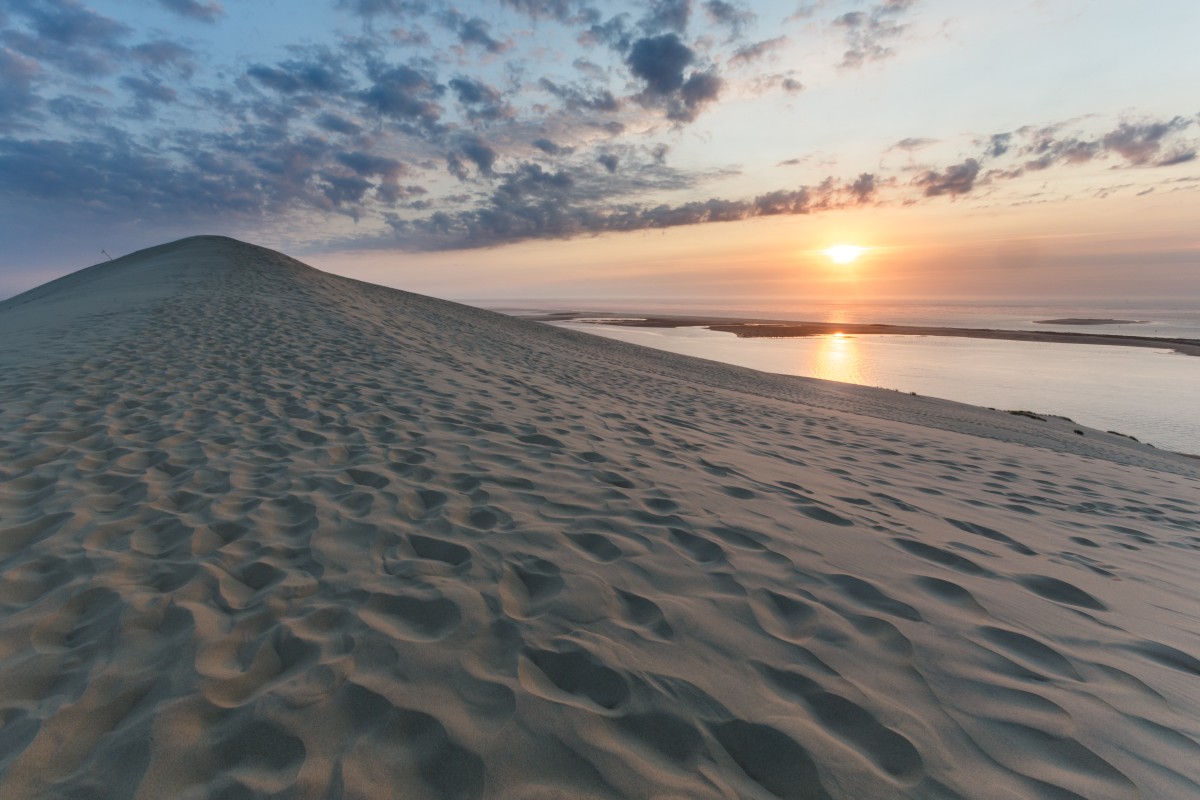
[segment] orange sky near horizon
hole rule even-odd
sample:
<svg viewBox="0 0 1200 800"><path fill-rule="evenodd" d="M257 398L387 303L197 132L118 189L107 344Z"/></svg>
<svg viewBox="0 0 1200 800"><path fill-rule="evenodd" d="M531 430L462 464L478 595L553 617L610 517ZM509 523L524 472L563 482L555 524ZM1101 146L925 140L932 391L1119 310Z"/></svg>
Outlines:
<svg viewBox="0 0 1200 800"><path fill-rule="evenodd" d="M306 259L316 267L390 286L457 300L576 299L805 299L819 301L1002 300L1006 299L1097 300L1150 300L1200 298L1200 233L1191 234L1191 192L1140 197L1123 196L1034 205L990 207L961 201L864 208L801 216L773 217L566 240L525 242L491 249L405 254L371 252L311 255ZM824 251L837 244L867 248L853 263L838 264Z"/></svg>

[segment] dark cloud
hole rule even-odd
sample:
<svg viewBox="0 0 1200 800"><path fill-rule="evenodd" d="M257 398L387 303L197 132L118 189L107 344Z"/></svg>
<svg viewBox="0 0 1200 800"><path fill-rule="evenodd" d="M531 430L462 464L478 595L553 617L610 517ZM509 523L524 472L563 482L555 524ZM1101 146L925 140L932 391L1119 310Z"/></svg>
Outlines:
<svg viewBox="0 0 1200 800"><path fill-rule="evenodd" d="M744 27L753 24L758 17L754 12L740 7L725 0L707 0L701 4L709 18L715 23L726 27L730 30L732 39L740 36Z"/></svg>
<svg viewBox="0 0 1200 800"><path fill-rule="evenodd" d="M470 175L467 163L473 163L481 176L489 177L493 176L493 167L499 156L495 149L478 137L468 137L460 143L457 149L447 155L446 160L448 171L460 180L468 180Z"/></svg>
<svg viewBox="0 0 1200 800"><path fill-rule="evenodd" d="M805 87L800 81L790 77L786 77L781 80L780 85L784 90L790 93L797 93L803 91Z"/></svg>
<svg viewBox="0 0 1200 800"><path fill-rule="evenodd" d="M672 119L682 121L692 121L705 106L717 99L724 82L714 71L700 73L693 73L681 87L680 94L682 105L674 104L668 109L668 116Z"/></svg>
<svg viewBox="0 0 1200 800"><path fill-rule="evenodd" d="M218 2L208 2L202 3L195 0L158 0L159 4L171 11L182 16L199 21L211 23L224 14L224 10Z"/></svg>
<svg viewBox="0 0 1200 800"><path fill-rule="evenodd" d="M614 112L620 109L620 101L607 89L596 89L591 91L575 86L567 86L558 84L543 77L538 83L539 87L563 101L564 107L571 111L577 112L583 110L605 112Z"/></svg>
<svg viewBox="0 0 1200 800"><path fill-rule="evenodd" d="M980 164L975 158L968 158L964 162L948 167L944 171L928 170L914 181L915 185L922 187L926 196L934 196L947 195L955 196L968 193L972 190L980 170Z"/></svg>
<svg viewBox="0 0 1200 800"><path fill-rule="evenodd" d="M462 145L462 151L466 157L475 163L480 172L489 176L498 157L497 152L490 146L481 140L476 138L468 141Z"/></svg>
<svg viewBox="0 0 1200 800"><path fill-rule="evenodd" d="M465 77L458 77L449 81L448 85L455 94L460 104L465 107L470 119L489 121L510 118L515 115L515 110L504 102L500 92L485 83Z"/></svg>
<svg viewBox="0 0 1200 800"><path fill-rule="evenodd" d="M435 100L444 93L444 87L437 83L434 76L412 66L400 65L376 71L372 76L372 86L359 93L359 97L370 110L383 116L427 126L433 125L440 118L441 108Z"/></svg>
<svg viewBox="0 0 1200 800"><path fill-rule="evenodd" d="M1197 159L1197 152L1194 150L1185 150L1182 149L1174 151L1155 162L1155 166L1159 166L1166 167L1189 162Z"/></svg>
<svg viewBox="0 0 1200 800"><path fill-rule="evenodd" d="M1025 170L1040 171L1061 164L1082 164L1114 153L1131 166L1169 166L1189 161L1195 145L1177 137L1192 125L1192 121L1181 116L1162 121L1122 122L1114 129L1096 138L1082 138L1076 135L1060 135L1061 126L1020 128L1016 133L1023 142L1016 154L1026 159L1022 165ZM1012 148L1011 135L1002 134L1011 137L1004 140L1006 153ZM989 146L989 154L994 150L994 146Z"/></svg>
<svg viewBox="0 0 1200 800"><path fill-rule="evenodd" d="M377 176L386 179L395 179L408 173L408 167L401 161L391 158L360 151L346 151L337 153L335 157L336 161L352 170L357 175L367 177Z"/></svg>
<svg viewBox="0 0 1200 800"><path fill-rule="evenodd" d="M877 177L872 174L868 173L862 173L849 187L849 191L856 197L860 203L865 203L873 198L878 187Z"/></svg>
<svg viewBox="0 0 1200 800"><path fill-rule="evenodd" d="M894 50L884 43L901 35L908 26L896 20L916 4L917 0L885 0L866 11L845 12L834 20L834 27L841 30L845 37L847 48L839 65L843 68L859 68L869 61L883 60L894 55Z"/></svg>
<svg viewBox="0 0 1200 800"><path fill-rule="evenodd" d="M357 204L361 202L367 193L373 186L370 181L355 175L349 175L336 173L322 172L320 176L322 193L335 207L347 204ZM352 211L351 216L357 219L357 214Z"/></svg>
<svg viewBox="0 0 1200 800"><path fill-rule="evenodd" d="M620 157L614 154L607 153L598 155L596 160L610 173L615 173L617 170L620 163Z"/></svg>
<svg viewBox="0 0 1200 800"><path fill-rule="evenodd" d="M992 135L985 151L985 156L991 158L997 158L1007 153L1010 148L1013 134L1007 132Z"/></svg>
<svg viewBox="0 0 1200 800"><path fill-rule="evenodd" d="M66 46L111 46L131 31L128 26L97 13L73 0L8 0L8 10L16 16L22 18L40 39Z"/></svg>
<svg viewBox="0 0 1200 800"><path fill-rule="evenodd" d="M257 64L248 68L246 74L264 86L284 94L308 93L321 94L341 94L349 91L352 85L350 77L336 55L327 51L321 51L304 60L290 60L273 67Z"/></svg>
<svg viewBox="0 0 1200 800"><path fill-rule="evenodd" d="M329 132L350 135L355 135L361 132L362 128L356 123L344 117L334 113L326 112L320 115L316 120L316 124L321 128Z"/></svg>
<svg viewBox="0 0 1200 800"><path fill-rule="evenodd" d="M1117 153L1134 165L1144 165L1154 161L1159 157L1165 138L1171 134L1184 129L1190 125L1190 121L1179 116L1167 121L1138 124L1122 122L1118 128L1105 135L1100 142L1104 149Z"/></svg>
<svg viewBox="0 0 1200 800"><path fill-rule="evenodd" d="M27 26L27 31L10 28L0 31L0 42L15 51L46 64L51 64L71 74L89 78L112 73L118 68L125 50L122 40L132 31L128 26L97 13L72 0L8 0L9 11Z"/></svg>
<svg viewBox="0 0 1200 800"><path fill-rule="evenodd" d="M645 15L638 23L640 28L647 34L653 34L663 31L671 31L681 34L686 33L691 13L691 0L656 0L650 3Z"/></svg>
<svg viewBox="0 0 1200 800"><path fill-rule="evenodd" d="M25 202L47 201L105 213L115 219L132 218L143 220L179 219L180 215L211 218L214 214L226 218L240 214L254 214L261 211L266 200L256 180L243 172L225 170L209 171L176 165L161 155L135 145L120 136L107 142L21 141L0 138L0 173L6 176L0 184L0 195L23 197Z"/></svg>
<svg viewBox="0 0 1200 800"><path fill-rule="evenodd" d="M626 60L627 65L632 73L645 82L647 93L663 96L669 95L680 89L684 82L683 72L695 59L693 51L682 42L676 34L670 33L658 36L643 38L634 43Z"/></svg>
<svg viewBox="0 0 1200 800"><path fill-rule="evenodd" d="M634 42L626 58L626 64L634 76L645 82L645 87L639 99L645 105L663 107L669 119L680 122L691 122L703 107L717 98L723 82L714 70L693 72L685 79L685 71L695 60L695 53L682 42L676 34L669 33L651 37L645 37Z"/></svg>
<svg viewBox="0 0 1200 800"><path fill-rule="evenodd" d="M532 145L546 154L554 156L569 154L573 148L563 147L546 138L538 138L533 141Z"/></svg>
<svg viewBox="0 0 1200 800"><path fill-rule="evenodd" d="M454 213L436 213L425 219L410 221L401 228L405 237L400 243L423 249L495 246L530 239L548 239L742 220L759 216L796 215L860 205L871 200L875 178L865 174L849 185L828 179L818 186L770 192L748 200L711 199L674 205L609 204L597 201L630 191L618 175L602 183L589 182L564 171L550 172L535 164L523 164L506 177L488 203L471 210ZM396 240L380 244L397 246Z"/></svg>
<svg viewBox="0 0 1200 800"><path fill-rule="evenodd" d="M497 54L508 50L512 45L510 41L501 41L494 38L490 35L490 25L479 17L467 19L461 19L455 26L455 30L460 42L465 45L472 45L480 47L490 53Z"/></svg>

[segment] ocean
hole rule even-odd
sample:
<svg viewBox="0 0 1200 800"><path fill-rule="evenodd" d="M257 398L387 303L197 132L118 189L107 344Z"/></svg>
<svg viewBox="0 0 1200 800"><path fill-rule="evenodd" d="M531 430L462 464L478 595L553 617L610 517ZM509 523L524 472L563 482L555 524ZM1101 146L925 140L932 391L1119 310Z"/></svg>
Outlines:
<svg viewBox="0 0 1200 800"><path fill-rule="evenodd" d="M1159 349L924 336L819 336L796 339L745 339L700 328L655 329L581 323L552 324L669 351L767 371L867 385L953 400L986 407L1063 416L1090 427L1120 432L1164 449L1200 455L1200 358ZM779 303L638 302L590 299L477 304L517 316L567 310L601 311L616 316L668 314L837 322L1125 334L1200 339L1200 309L1136 306L861 304L852 305ZM1038 325L1036 320L1091 318L1135 320L1133 324L1076 326Z"/></svg>

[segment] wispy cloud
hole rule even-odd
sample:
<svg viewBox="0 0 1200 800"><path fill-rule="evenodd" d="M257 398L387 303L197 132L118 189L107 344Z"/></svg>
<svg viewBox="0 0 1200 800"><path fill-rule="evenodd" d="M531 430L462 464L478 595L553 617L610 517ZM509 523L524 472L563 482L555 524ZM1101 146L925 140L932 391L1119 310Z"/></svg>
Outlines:
<svg viewBox="0 0 1200 800"><path fill-rule="evenodd" d="M838 16L832 24L842 32L845 38L846 48L839 66L846 69L856 69L871 61L879 61L892 57L896 52L887 43L901 36L909 26L899 21L919 0L885 0L865 11L851 11Z"/></svg>

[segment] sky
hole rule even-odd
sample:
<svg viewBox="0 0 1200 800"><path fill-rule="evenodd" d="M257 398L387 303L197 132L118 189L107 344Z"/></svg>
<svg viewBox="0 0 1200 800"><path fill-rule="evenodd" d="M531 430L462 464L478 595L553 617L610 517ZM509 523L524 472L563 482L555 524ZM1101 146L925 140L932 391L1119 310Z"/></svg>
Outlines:
<svg viewBox="0 0 1200 800"><path fill-rule="evenodd" d="M3 0L0 4L0 298L107 258L197 233L220 233L284 251L321 269L451 299L552 298L1063 301L1200 303L1200 4L1192 0L1017 0L1005 3L954 0L664 0L636 3L602 0L323 0ZM864 248L857 260L840 264L825 252L838 244Z"/></svg>

